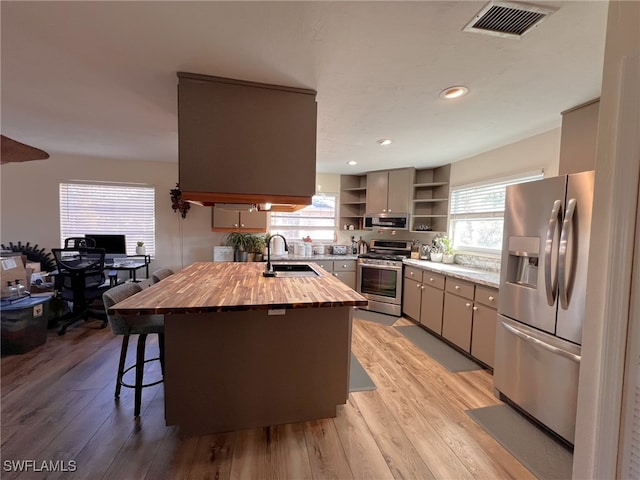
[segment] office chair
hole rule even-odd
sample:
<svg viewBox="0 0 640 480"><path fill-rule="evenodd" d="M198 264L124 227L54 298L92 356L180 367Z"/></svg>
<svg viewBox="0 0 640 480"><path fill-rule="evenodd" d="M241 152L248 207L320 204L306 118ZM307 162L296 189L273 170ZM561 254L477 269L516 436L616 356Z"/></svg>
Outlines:
<svg viewBox="0 0 640 480"><path fill-rule="evenodd" d="M54 285L62 299L72 304L71 312L63 316L60 320L65 321L57 334L64 335L69 327L81 319L88 320L90 316L102 320L101 328L106 328L107 318L102 308L98 309L89 308L93 302L101 299L102 295L109 287L105 282L104 266L105 250L101 249L79 247L81 248L56 248L52 249L58 272L55 278Z"/></svg>
<svg viewBox="0 0 640 480"><path fill-rule="evenodd" d="M81 248L79 247L88 248L95 248L96 244L95 240L91 238L79 237L69 237L65 239L64 248Z"/></svg>
<svg viewBox="0 0 640 480"><path fill-rule="evenodd" d="M153 272L152 275L152 282L153 284L157 283L165 278L174 274L173 270L166 268L162 269L160 269Z"/></svg>
<svg viewBox="0 0 640 480"><path fill-rule="evenodd" d="M121 386L135 389L134 417L140 415L142 388L155 385L164 381L164 315L139 315L125 316L107 313L108 321L114 335L123 335L123 338L117 375L115 393L115 398L119 398ZM143 290L139 283L128 282L111 288L103 294L103 300L105 311L114 305ZM163 378L155 382L143 384L144 364L156 360L160 361ZM159 357L155 358L145 359L145 347L148 334L157 334L159 345ZM138 334L137 352L135 364L125 368L129 336ZM134 385L126 383L123 378L126 373L135 368L136 373Z"/></svg>

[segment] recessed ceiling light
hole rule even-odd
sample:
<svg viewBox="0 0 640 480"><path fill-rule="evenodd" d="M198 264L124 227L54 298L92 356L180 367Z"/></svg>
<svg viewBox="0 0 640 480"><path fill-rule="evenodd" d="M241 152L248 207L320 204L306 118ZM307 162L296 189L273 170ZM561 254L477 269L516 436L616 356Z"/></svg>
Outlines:
<svg viewBox="0 0 640 480"><path fill-rule="evenodd" d="M347 162L348 165L353 166L357 165L357 161L353 160L351 160Z"/></svg>
<svg viewBox="0 0 640 480"><path fill-rule="evenodd" d="M392 142L392 140L390 139L380 139L376 142L381 146L387 146L391 144Z"/></svg>
<svg viewBox="0 0 640 480"><path fill-rule="evenodd" d="M461 97L468 93L468 88L464 86L454 86L448 88L439 93L440 98L447 99L453 99Z"/></svg>

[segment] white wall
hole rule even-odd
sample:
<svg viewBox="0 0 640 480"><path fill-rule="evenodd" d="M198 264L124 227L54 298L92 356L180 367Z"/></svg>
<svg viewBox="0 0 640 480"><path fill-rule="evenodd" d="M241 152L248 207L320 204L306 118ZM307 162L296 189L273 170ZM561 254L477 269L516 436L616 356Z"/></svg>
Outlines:
<svg viewBox="0 0 640 480"><path fill-rule="evenodd" d="M616 474L617 449L622 392L623 371L632 278L631 260L633 256L634 226L638 208L636 201L640 187L640 149L638 145L638 134L640 127L640 2L612 0L609 4L602 86L598 126L595 189L587 291L586 311L583 337L574 458L574 478L620 478L620 473Z"/></svg>
<svg viewBox="0 0 640 480"><path fill-rule="evenodd" d="M220 243L222 235L211 233L211 208L193 206L184 220L172 210L169 192L174 187L178 177L178 166L174 163L112 160L53 155L47 160L5 164L0 167L1 203L0 241L7 246L10 241L37 244L48 251L52 248L60 246L59 201L58 186L60 182L70 180L92 180L151 184L156 187L156 257L152 264L151 269L167 267L176 269L198 260L211 260L211 246Z"/></svg>
<svg viewBox="0 0 640 480"><path fill-rule="evenodd" d="M465 185L490 179L518 174L539 169L544 169L545 177L552 177L558 175L560 144L560 128L546 132L457 162L451 164L451 186Z"/></svg>

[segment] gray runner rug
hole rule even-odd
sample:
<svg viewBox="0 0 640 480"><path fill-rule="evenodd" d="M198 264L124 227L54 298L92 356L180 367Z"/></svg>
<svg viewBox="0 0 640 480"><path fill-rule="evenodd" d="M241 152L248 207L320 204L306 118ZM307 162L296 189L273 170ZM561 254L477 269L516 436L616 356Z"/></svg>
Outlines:
<svg viewBox="0 0 640 480"><path fill-rule="evenodd" d="M438 338L417 325L393 327L410 340L419 348L451 372L458 372L476 370L482 369L482 367L464 355L458 352L454 349Z"/></svg>
<svg viewBox="0 0 640 480"><path fill-rule="evenodd" d="M384 314L363 309L355 309L353 317L359 319L369 321L383 325L388 326L392 326L400 317Z"/></svg>
<svg viewBox="0 0 640 480"><path fill-rule="evenodd" d="M502 404L477 409L467 410L468 415L494 438L536 476L541 480L550 480L554 479L563 480L571 479L572 471L573 455L565 446L506 404Z"/></svg>
<svg viewBox="0 0 640 480"><path fill-rule="evenodd" d="M352 351L351 356L350 376L349 383L349 391L354 392L371 390L375 390L376 386L355 356Z"/></svg>

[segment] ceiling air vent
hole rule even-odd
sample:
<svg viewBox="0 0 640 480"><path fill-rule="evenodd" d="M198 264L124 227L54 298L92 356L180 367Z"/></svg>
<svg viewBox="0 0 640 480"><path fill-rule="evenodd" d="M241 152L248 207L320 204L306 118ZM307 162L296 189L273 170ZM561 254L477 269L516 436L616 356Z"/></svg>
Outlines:
<svg viewBox="0 0 640 480"><path fill-rule="evenodd" d="M541 21L556 10L556 8L544 7L523 3L495 1L491 1L462 29L465 31L479 33L503 37L520 38L532 28L540 24Z"/></svg>

